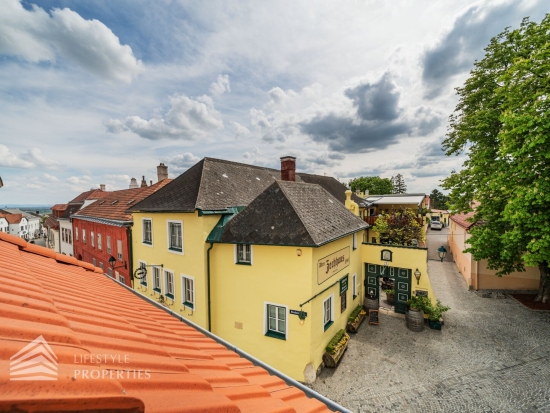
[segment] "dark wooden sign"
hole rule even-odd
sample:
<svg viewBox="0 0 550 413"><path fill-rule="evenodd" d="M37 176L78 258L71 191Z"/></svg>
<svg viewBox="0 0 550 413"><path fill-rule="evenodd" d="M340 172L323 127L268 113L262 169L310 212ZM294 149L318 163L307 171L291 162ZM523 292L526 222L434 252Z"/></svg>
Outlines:
<svg viewBox="0 0 550 413"><path fill-rule="evenodd" d="M419 297L428 297L428 291L422 290L416 290L416 296Z"/></svg>
<svg viewBox="0 0 550 413"><path fill-rule="evenodd" d="M340 295L344 294L348 289L348 275L345 275L344 277L340 279Z"/></svg>
<svg viewBox="0 0 550 413"><path fill-rule="evenodd" d="M290 309L289 312L290 314L294 315L298 315L300 314L300 310L294 310ZM304 312L304 313L307 318L307 312Z"/></svg>
<svg viewBox="0 0 550 413"><path fill-rule="evenodd" d="M372 325L379 325L379 310L377 310L369 309L369 315L368 313L369 319L369 324Z"/></svg>

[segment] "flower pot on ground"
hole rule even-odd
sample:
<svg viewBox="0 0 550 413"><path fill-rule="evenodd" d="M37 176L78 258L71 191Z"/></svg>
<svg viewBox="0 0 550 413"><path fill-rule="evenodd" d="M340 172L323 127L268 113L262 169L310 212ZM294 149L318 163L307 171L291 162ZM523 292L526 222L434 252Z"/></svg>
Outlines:
<svg viewBox="0 0 550 413"><path fill-rule="evenodd" d="M434 306L430 303L426 306L425 310L429 320L429 325L431 329L441 330L441 322L442 314L450 309L450 307L442 305L438 299L436 305Z"/></svg>
<svg viewBox="0 0 550 413"><path fill-rule="evenodd" d="M336 367L338 363L342 357L347 347L350 336L346 332L341 328L331 340L325 349L326 351L323 355L322 359L326 367Z"/></svg>
<svg viewBox="0 0 550 413"><path fill-rule="evenodd" d="M386 300L390 305L394 305L394 300L395 290L393 289L387 289L383 291L386 293Z"/></svg>
<svg viewBox="0 0 550 413"><path fill-rule="evenodd" d="M421 297L413 296L410 300L410 309L405 313L406 319L406 324L409 329L416 332L421 332L424 328L424 314L425 310L429 308L430 302L427 297Z"/></svg>
<svg viewBox="0 0 550 413"><path fill-rule="evenodd" d="M357 333L359 327L362 322L366 316L366 312L361 305L360 305L355 308L355 309L350 315L348 318L348 322L346 328L347 332L350 333Z"/></svg>
<svg viewBox="0 0 550 413"><path fill-rule="evenodd" d="M379 309L379 301L378 297L371 295L367 294L365 298L364 305L363 304L365 311L369 312L368 311L369 309L373 309L375 310Z"/></svg>

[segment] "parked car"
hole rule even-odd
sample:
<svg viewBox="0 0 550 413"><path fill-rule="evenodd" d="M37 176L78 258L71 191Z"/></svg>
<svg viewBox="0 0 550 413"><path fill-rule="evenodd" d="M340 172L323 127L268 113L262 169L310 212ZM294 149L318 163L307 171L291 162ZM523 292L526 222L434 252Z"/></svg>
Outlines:
<svg viewBox="0 0 550 413"><path fill-rule="evenodd" d="M432 221L430 224L430 228L433 229L442 230L443 226L441 222L439 221Z"/></svg>

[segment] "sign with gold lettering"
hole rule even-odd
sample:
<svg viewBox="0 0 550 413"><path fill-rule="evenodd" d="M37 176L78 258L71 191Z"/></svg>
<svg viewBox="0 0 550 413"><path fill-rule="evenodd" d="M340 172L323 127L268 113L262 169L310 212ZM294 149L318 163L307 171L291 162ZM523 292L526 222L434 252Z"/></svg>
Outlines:
<svg viewBox="0 0 550 413"><path fill-rule="evenodd" d="M318 260L318 284L321 284L340 271L350 265L350 247L346 247L330 255Z"/></svg>

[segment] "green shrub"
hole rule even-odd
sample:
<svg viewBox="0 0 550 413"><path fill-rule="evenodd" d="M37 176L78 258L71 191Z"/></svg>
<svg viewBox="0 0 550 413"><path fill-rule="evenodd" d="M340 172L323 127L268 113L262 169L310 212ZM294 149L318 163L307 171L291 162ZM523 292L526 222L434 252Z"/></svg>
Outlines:
<svg viewBox="0 0 550 413"><path fill-rule="evenodd" d="M349 316L347 321L354 322L356 318L363 309L364 308L360 305L358 306L357 306Z"/></svg>
<svg viewBox="0 0 550 413"><path fill-rule="evenodd" d="M331 340L326 347L326 351L331 354L333 354L336 352L336 348L339 342L342 340L346 333L345 330L341 329L336 334Z"/></svg>

